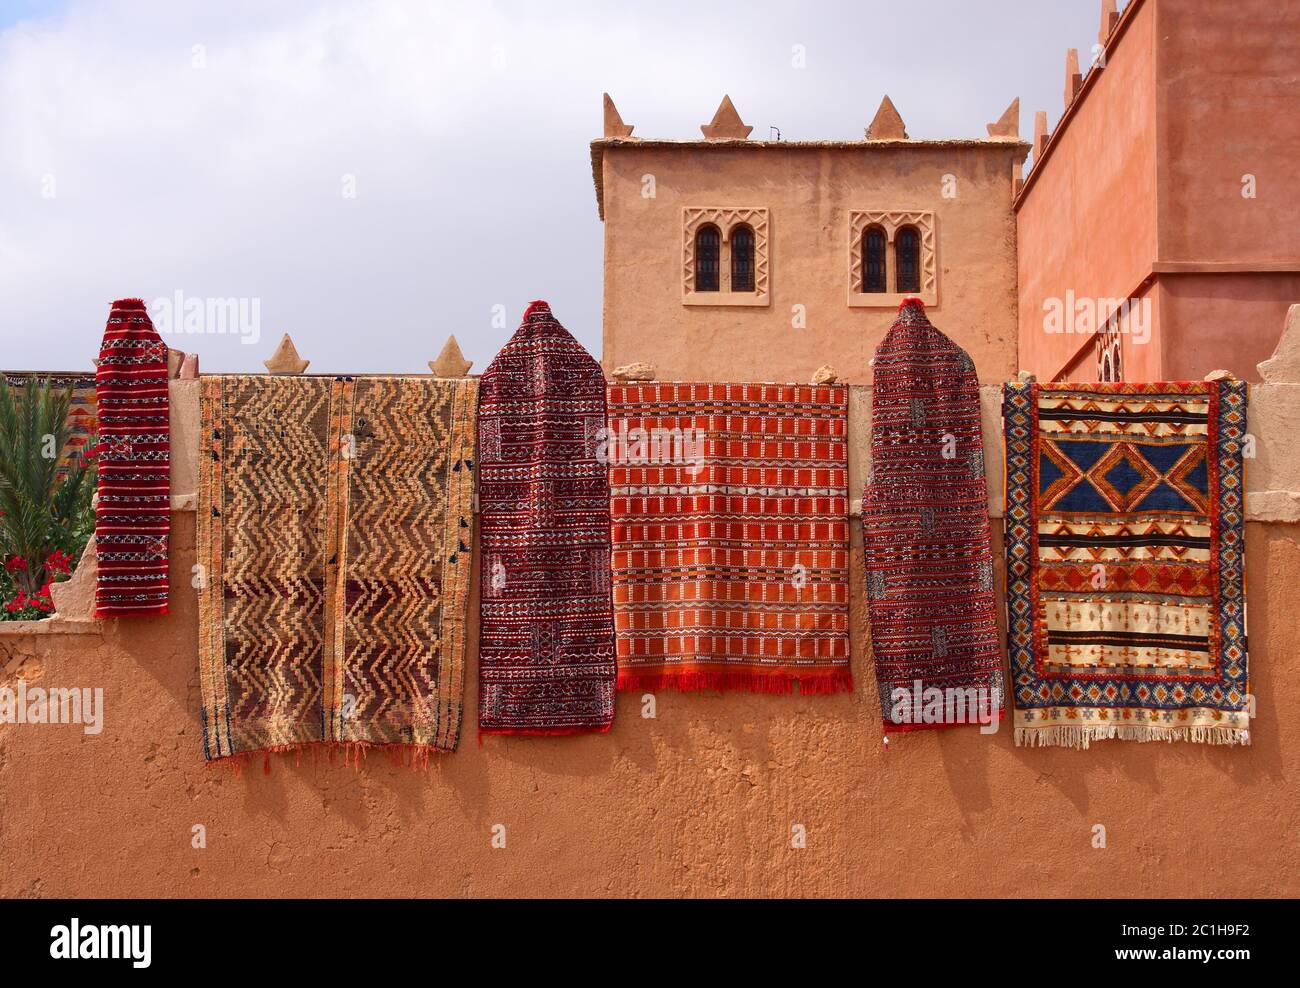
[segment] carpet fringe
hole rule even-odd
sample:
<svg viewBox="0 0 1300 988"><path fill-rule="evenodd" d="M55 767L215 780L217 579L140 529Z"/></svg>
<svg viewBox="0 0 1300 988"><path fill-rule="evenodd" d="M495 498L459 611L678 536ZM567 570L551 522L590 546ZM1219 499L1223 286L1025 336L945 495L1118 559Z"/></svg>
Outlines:
<svg viewBox="0 0 1300 988"><path fill-rule="evenodd" d="M784 673L691 671L667 671L651 673L633 673L620 670L616 689L632 691L638 690L655 691L669 689L685 692L703 690L726 690L731 689L763 694L780 695L794 695L797 682L799 695L823 695L841 692L851 692L854 687L851 669L846 667L802 676Z"/></svg>
<svg viewBox="0 0 1300 988"><path fill-rule="evenodd" d="M263 760L263 774L271 774L271 754L294 754L295 765L301 764L303 752L310 752L315 763L323 753L332 765L335 755L342 753L342 763L359 769L362 758L368 759L371 749L383 753L393 767L409 767L413 769L427 769L431 755L445 752L435 745L419 744L385 744L362 741L338 742L306 741L258 748L211 760L206 763L209 767L219 766L230 767L238 778L260 756Z"/></svg>
<svg viewBox="0 0 1300 988"><path fill-rule="evenodd" d="M1040 728L1015 728L1015 742L1016 746L1035 747L1058 746L1087 750L1092 741L1115 739L1143 742L1154 741L1185 741L1215 745L1250 745L1249 729L1220 726L1188 726L1173 728L1145 725L1098 724L1094 725L1057 725Z"/></svg>

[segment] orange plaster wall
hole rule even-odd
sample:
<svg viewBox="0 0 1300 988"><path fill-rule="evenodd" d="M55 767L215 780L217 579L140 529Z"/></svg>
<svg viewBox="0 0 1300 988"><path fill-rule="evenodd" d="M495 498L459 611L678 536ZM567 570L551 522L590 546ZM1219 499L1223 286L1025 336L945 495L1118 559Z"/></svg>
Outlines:
<svg viewBox="0 0 1300 988"><path fill-rule="evenodd" d="M475 738L476 661L467 666L466 727L459 750L423 770L395 767L374 754L359 767L277 755L267 775L258 762L242 775L202 764L197 661L197 609L188 574L194 558L194 514L175 515L171 616L108 623L102 636L0 638L0 666L9 685L20 668L40 686L103 686L106 728L93 738L74 725L0 725L0 895L9 896L1008 896L1293 896L1300 891L1300 799L1300 708L1292 696L1300 675L1300 611L1294 604L1300 557L1295 525L1248 525L1251 667L1259 709L1251 748L1101 742L1089 751L1015 748L1007 727L989 738L970 728L906 735L884 746L866 640L859 528L854 526L852 616L856 693L805 698L725 694L658 694L656 719L641 718L641 696L623 694L609 735L548 739ZM807 829L806 849L789 846L796 823ZM506 826L506 848L491 848L492 827ZM206 827L206 849L191 847L194 825ZM1106 848L1092 847L1097 824L1105 826Z"/></svg>
<svg viewBox="0 0 1300 988"><path fill-rule="evenodd" d="M635 360L653 363L661 380L807 381L821 365L831 364L844 382L869 383L868 361L897 313L896 307L868 309L848 307L847 223L849 209L932 209L936 215L939 305L930 307L932 321L970 352L982 382L994 383L1014 376L1016 356L1015 221L1010 209L1012 167L1024 154L1018 144L987 144L981 147L835 148L606 148L603 169L605 204L604 365L607 371ZM769 307L700 307L681 304L682 206L764 206L770 210L772 299ZM806 328L792 328L793 306L806 307ZM956 198L942 198L943 177L956 177ZM655 176L655 198L642 196L644 175Z"/></svg>
<svg viewBox="0 0 1300 988"><path fill-rule="evenodd" d="M1087 341L1087 336L1047 333L1044 329L1044 301L1073 291L1076 297L1121 298L1137 290L1150 271L1157 252L1154 27L1153 4L1148 2L1136 14L1087 93L1076 101L1075 112L1045 158L1042 169L1024 195L1017 213L1020 367L1048 381Z"/></svg>

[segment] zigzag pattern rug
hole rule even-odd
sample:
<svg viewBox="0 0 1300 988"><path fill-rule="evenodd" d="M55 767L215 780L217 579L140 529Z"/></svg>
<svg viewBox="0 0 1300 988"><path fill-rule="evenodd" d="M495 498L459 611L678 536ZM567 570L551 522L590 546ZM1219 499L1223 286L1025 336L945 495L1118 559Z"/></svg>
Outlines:
<svg viewBox="0 0 1300 988"><path fill-rule="evenodd" d="M168 349L151 322L142 299L125 299L114 302L107 322L96 374L96 392L99 441L96 452L98 474L95 539L97 565L95 617L163 615L168 611L170 506L170 445Z"/></svg>
<svg viewBox="0 0 1300 988"><path fill-rule="evenodd" d="M853 690L848 633L847 387L830 385L650 383L611 385L608 390L614 589L620 689L738 689L769 693L822 693Z"/></svg>
<svg viewBox="0 0 1300 988"><path fill-rule="evenodd" d="M205 757L210 760L319 742L351 749L383 744L422 759L432 750L455 750L462 716L466 610L471 567L473 464L477 382L402 378L229 377L203 377L198 544L203 579L200 595L200 655Z"/></svg>
<svg viewBox="0 0 1300 988"><path fill-rule="evenodd" d="M604 465L596 459L596 447L605 424L605 382L600 366L552 315L547 303L538 300L529 305L521 326L482 375L479 402L479 486L481 545L480 732L528 735L556 735L609 730L614 714L615 659L609 560L609 487Z"/></svg>
<svg viewBox="0 0 1300 988"><path fill-rule="evenodd" d="M1215 744L1249 744L1242 441L1246 430L1247 386L1241 381L1201 383L1007 385L1004 396L1007 467L1006 535L1009 639L1015 699L1016 744L1082 747L1098 739L1185 740Z"/></svg>

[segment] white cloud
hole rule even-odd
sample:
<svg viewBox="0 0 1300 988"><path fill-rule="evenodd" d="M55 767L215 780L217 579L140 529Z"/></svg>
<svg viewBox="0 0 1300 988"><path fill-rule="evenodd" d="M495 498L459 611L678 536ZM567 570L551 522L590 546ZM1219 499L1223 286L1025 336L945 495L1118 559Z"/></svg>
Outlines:
<svg viewBox="0 0 1300 988"><path fill-rule="evenodd" d="M530 298L548 297L562 322L599 354L602 246L585 145L600 133L600 91L608 89L641 135L690 137L728 91L760 137L775 123L791 138L859 136L884 91L891 92L915 136L975 136L1017 94L1024 69L1005 56L1023 41L1010 33L1033 0L1005 1L1001 24L955 0L912 5L844 3L801 8L778 3L614 5L602 3L230 2L74 0L58 15L19 23L0 38L0 366L60 368L89 367L110 299L129 294L260 298L264 342L255 348L218 336L179 344L199 352L204 370L255 370L284 331L320 371L420 371L453 331L480 371L510 333L490 328L492 305L506 304L512 323ZM808 68L790 69L793 44L807 46ZM345 175L355 176L356 199L341 195ZM1059 92L1059 71L1043 87ZM199 44L205 67L192 65Z"/></svg>

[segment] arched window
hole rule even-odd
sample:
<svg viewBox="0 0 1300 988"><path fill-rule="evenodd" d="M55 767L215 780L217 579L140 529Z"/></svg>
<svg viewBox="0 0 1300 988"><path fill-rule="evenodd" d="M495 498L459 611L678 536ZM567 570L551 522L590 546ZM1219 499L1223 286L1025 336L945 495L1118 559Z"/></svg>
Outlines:
<svg viewBox="0 0 1300 988"><path fill-rule="evenodd" d="M886 234L880 226L870 226L862 234L862 291L868 293L883 293L887 291L886 246Z"/></svg>
<svg viewBox="0 0 1300 988"><path fill-rule="evenodd" d="M698 229L695 238L695 280L694 291L699 292L715 292L720 290L719 280L720 276L720 232L716 226L709 224Z"/></svg>
<svg viewBox="0 0 1300 988"><path fill-rule="evenodd" d="M920 289L920 237L916 227L904 226L898 230L895 239L897 286L897 293L918 293Z"/></svg>
<svg viewBox="0 0 1300 988"><path fill-rule="evenodd" d="M754 292L754 232L748 225L740 224L731 229L731 279L730 290L734 292Z"/></svg>

